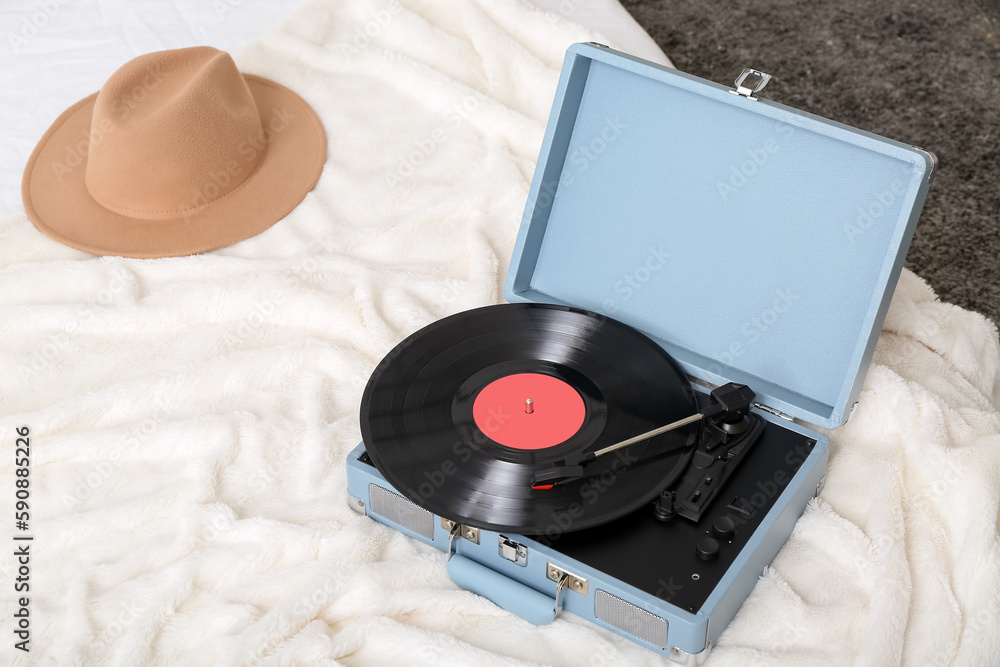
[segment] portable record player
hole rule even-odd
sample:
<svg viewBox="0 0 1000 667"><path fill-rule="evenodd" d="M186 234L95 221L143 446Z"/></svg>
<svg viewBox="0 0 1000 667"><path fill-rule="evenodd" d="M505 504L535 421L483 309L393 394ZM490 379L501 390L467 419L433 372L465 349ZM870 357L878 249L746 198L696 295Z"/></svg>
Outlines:
<svg viewBox="0 0 1000 667"><path fill-rule="evenodd" d="M537 624L549 622L564 609L680 662L700 662L739 608L820 486L826 467L829 440L814 427L835 428L845 422L861 388L929 183L934 161L929 153L759 98L768 75L746 69L732 89L628 56L598 44L576 44L567 54L504 289L508 304L459 313L420 330L390 352L372 375L361 403L363 441L347 459L351 507L449 555L447 568L454 582Z"/></svg>

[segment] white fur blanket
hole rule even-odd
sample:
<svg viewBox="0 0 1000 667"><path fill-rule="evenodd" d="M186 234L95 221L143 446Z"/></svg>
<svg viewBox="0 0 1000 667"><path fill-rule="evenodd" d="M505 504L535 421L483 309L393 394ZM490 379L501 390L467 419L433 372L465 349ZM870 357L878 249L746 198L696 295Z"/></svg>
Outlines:
<svg viewBox="0 0 1000 667"><path fill-rule="evenodd" d="M446 314L502 300L500 290L566 45L595 36L516 0L360 0L312 4L239 58L242 69L276 79L298 91L321 115L329 137L329 160L318 186L290 216L257 238L199 257L153 260L92 257L49 241L21 215L0 225L0 441L4 444L2 496L13 536L15 427L28 425L31 433L31 654L13 649L15 549L0 550L1 662L20 664L424 665L457 664L652 665L662 662L655 654L570 615L538 628L452 585L441 554L347 509L344 456L359 440L358 410L361 391L374 364L404 335ZM709 665L987 665L1000 656L1000 413L1000 352L995 329L985 318L939 302L923 281L904 271L860 403L849 424L834 433L828 484L713 651Z"/></svg>

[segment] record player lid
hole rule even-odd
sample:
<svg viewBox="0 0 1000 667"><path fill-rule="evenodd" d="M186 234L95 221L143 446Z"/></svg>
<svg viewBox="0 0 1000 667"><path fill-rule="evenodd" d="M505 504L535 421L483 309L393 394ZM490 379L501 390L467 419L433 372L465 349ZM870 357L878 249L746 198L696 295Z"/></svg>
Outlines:
<svg viewBox="0 0 1000 667"><path fill-rule="evenodd" d="M507 300L567 304L612 316L648 334L674 356L691 376L718 385L732 380L750 385L763 405L818 426L833 428L845 422L862 386L926 193L935 158L927 152L769 101L733 94L733 89L595 45L575 44L568 50L504 289Z"/></svg>

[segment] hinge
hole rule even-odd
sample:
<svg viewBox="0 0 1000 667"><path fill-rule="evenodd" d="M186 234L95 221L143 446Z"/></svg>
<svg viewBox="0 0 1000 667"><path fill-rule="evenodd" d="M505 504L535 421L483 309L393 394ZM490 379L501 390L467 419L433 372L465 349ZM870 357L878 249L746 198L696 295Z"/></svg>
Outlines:
<svg viewBox="0 0 1000 667"><path fill-rule="evenodd" d="M736 88L728 91L751 100L758 100L756 94L765 88L772 77L768 74L751 68L745 68L735 81Z"/></svg>
<svg viewBox="0 0 1000 667"><path fill-rule="evenodd" d="M763 411L788 421L794 421L793 417L787 414L767 406L760 403L755 403L753 406Z"/></svg>

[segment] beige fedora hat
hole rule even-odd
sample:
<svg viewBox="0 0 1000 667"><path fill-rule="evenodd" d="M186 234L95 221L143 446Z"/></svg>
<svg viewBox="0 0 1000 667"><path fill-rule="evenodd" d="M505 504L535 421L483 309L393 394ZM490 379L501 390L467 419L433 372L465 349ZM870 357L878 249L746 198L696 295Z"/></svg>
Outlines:
<svg viewBox="0 0 1000 667"><path fill-rule="evenodd" d="M30 157L22 179L22 198L28 217L39 230L56 241L95 254L146 258L189 255L223 247L260 233L288 214L316 184L326 159L326 136L319 118L303 99L287 88L262 77L240 73L229 54L207 46L149 53L131 60L113 74L99 92L84 99L65 111L45 133Z"/></svg>

